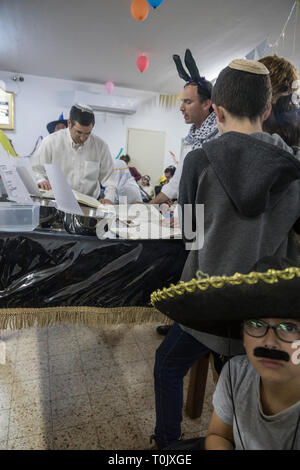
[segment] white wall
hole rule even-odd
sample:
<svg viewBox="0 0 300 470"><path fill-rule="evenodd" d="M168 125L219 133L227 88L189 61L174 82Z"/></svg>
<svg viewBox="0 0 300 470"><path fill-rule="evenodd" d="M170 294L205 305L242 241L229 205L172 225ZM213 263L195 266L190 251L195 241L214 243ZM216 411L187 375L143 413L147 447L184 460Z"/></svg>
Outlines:
<svg viewBox="0 0 300 470"><path fill-rule="evenodd" d="M70 92L77 90L99 93L106 93L105 86L96 84L28 75L23 75L24 82L14 82L12 78L14 73L0 70L0 80L4 81L7 91L15 92L15 131L5 131L6 135L11 139L16 150L21 155L28 155L33 149L37 138L41 135L45 137L48 133L46 127L47 123L58 118L60 114L64 112L64 118L68 118L70 107L74 103L70 101ZM117 155L122 147L125 154L126 150L127 128L135 128L166 131L166 142L164 162L165 167L174 163L169 153L170 149L179 157L182 138L188 133L189 127L184 122L182 115L178 109L167 110L158 106L157 94L149 92L115 87L114 95L125 95L138 98L141 104L136 114L124 117L110 114L96 113L96 123L93 132L107 142L110 148L113 158Z"/></svg>

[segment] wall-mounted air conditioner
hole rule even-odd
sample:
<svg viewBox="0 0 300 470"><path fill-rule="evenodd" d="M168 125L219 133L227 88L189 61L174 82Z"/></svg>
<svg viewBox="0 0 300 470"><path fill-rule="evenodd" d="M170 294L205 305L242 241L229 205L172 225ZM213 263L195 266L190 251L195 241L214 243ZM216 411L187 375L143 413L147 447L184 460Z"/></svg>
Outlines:
<svg viewBox="0 0 300 470"><path fill-rule="evenodd" d="M74 103L84 104L88 105L93 108L94 112L105 112L124 115L131 115L137 112L138 104L138 100L133 98L120 96L99 94L81 91L76 91L74 95Z"/></svg>

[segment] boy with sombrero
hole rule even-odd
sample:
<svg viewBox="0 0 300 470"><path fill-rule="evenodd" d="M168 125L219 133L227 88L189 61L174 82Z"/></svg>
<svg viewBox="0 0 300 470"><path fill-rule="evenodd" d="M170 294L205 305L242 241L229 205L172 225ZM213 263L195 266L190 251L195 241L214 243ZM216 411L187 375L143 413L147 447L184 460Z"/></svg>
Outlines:
<svg viewBox="0 0 300 470"><path fill-rule="evenodd" d="M205 444L206 450L283 450L300 449L300 278L300 268L285 261L267 258L260 261L252 272L246 274L236 273L232 276L201 277L151 294L153 305L174 320L198 330L213 333L222 330L227 332L229 338L243 337L246 354L234 357L223 368L213 398L214 411L208 429ZM201 440L188 440L176 445L182 449L202 449ZM193 313L188 319L184 312L192 308Z"/></svg>
<svg viewBox="0 0 300 470"><path fill-rule="evenodd" d="M201 149L192 151L185 159L180 183L179 204L183 212L182 232L190 251L181 277L181 281L190 281L199 269L209 276L220 275L232 276L236 272L246 274L258 260L266 256L287 257L296 261L299 257L293 227L300 214L300 174L299 149L288 148L278 135L269 135L262 131L262 124L271 112L271 98L272 92L268 69L261 63L240 59L231 62L220 74L213 88L212 101L221 135L218 139L205 143ZM156 413L155 442L161 449L180 439L183 401L183 379L194 362L209 352L223 356L231 356L243 353L242 341L231 339L231 349L228 355L227 329L222 328L212 334L195 328L191 324L175 322L165 339L157 350L154 369L155 383ZM194 317L193 305L183 305L183 312L187 319ZM204 205L204 223L197 215L198 205ZM204 224L204 237L200 230ZM198 242L204 238L203 246Z"/></svg>

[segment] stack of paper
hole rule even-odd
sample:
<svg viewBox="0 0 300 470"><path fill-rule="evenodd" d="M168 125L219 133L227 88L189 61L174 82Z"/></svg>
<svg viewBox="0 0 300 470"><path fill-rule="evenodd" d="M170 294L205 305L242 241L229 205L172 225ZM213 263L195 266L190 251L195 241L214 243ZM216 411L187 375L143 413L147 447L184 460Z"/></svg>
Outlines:
<svg viewBox="0 0 300 470"><path fill-rule="evenodd" d="M163 226L162 222L164 219L157 208L152 205L135 204L130 206L121 206L116 207L117 214L118 218L115 223L110 226L110 231L122 238L129 239L160 239L181 238L181 233L180 228L172 228L167 226Z"/></svg>

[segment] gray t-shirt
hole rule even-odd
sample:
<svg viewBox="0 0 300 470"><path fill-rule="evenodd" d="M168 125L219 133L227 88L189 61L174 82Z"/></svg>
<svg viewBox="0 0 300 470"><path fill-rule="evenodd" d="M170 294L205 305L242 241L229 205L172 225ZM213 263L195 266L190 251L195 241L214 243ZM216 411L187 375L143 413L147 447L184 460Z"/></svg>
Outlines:
<svg viewBox="0 0 300 470"><path fill-rule="evenodd" d="M300 401L283 411L275 415L269 416L264 414L261 407L259 389L260 377L245 354L241 356L237 356L230 360L230 372L232 384L233 396L237 420L245 450L291 450L300 411ZM227 362L220 376L213 398L213 404L215 411L220 419L226 424L233 425L234 440L236 450L242 450L243 448L239 436L235 420L233 420L233 409L231 397L229 373L229 367ZM300 426L299 426L295 442L294 449L300 450Z"/></svg>

